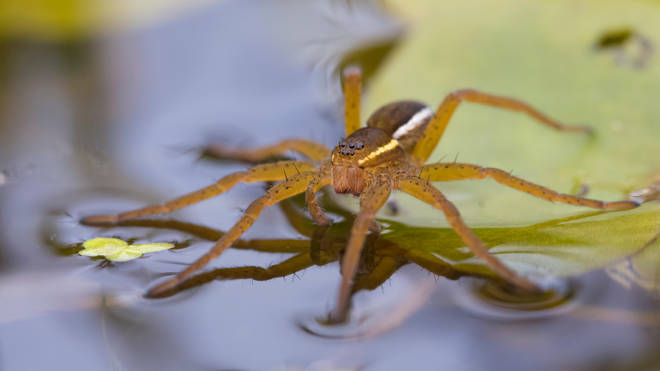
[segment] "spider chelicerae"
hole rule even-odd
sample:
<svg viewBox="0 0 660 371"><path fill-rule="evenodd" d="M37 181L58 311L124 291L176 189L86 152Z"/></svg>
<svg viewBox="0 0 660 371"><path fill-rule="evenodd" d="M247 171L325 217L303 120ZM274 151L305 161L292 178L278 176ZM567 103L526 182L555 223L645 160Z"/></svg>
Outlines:
<svg viewBox="0 0 660 371"><path fill-rule="evenodd" d="M154 214L170 212L221 194L241 182L279 182L250 204L236 224L216 242L210 250L174 277L150 289L147 295L156 296L177 286L226 250L254 223L263 209L304 191L310 214L319 225L327 226L332 222L321 209L316 196L323 186L331 186L336 193L351 194L360 197L360 209L354 221L342 260L341 269L342 276L337 299L331 318L336 321L344 321L349 313L351 285L357 269L366 235L370 231L378 231L379 227L374 218L376 213L387 201L392 190L401 190L441 210L451 226L475 255L484 261L505 280L526 290L536 291L540 288L531 281L517 274L488 252L482 241L463 221L458 210L431 182L490 178L504 185L546 200L600 209L629 209L639 206L639 202L628 200L607 202L557 192L518 177L499 169L464 163L444 162L425 164L442 136L456 108L463 101L477 103L525 113L545 125L556 130L579 133L591 133L590 127L565 125L550 118L523 102L512 98L497 96L469 89L455 91L449 94L434 112L424 104L414 101L401 101L388 104L375 111L367 121L366 127L360 128L360 99L362 87L360 68L348 67L343 72L346 137L332 150L319 143L303 139L286 140L271 146L254 149L212 147L212 151L221 157L256 162L295 151L307 157L310 161L295 161L289 160L257 165L248 170L230 174L209 186L159 205L150 206L113 215L88 216L82 219L83 224L111 224Z"/></svg>

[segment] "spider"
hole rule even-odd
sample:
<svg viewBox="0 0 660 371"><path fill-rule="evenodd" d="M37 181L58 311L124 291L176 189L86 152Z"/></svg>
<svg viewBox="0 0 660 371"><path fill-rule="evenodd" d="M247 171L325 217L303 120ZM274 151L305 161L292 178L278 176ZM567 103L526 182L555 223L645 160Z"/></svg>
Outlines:
<svg viewBox="0 0 660 371"><path fill-rule="evenodd" d="M317 194L324 186L331 186L336 193L359 196L360 209L352 226L341 264L341 278L336 303L329 317L336 322L345 321L349 314L351 286L356 273L367 233L380 230L374 214L387 202L392 190L401 190L442 211L450 225L474 254L485 262L506 281L525 290L540 291L536 284L514 272L489 253L480 238L466 225L457 209L431 182L490 178L504 185L550 201L608 210L633 208L639 206L638 202L630 200L608 202L560 193L512 175L504 170L465 163L447 162L425 164L441 138L454 112L461 102L472 102L525 113L544 125L556 130L579 133L591 133L591 127L566 125L552 119L522 101L469 89L454 91L445 98L435 112L425 105L415 101L401 101L390 103L376 110L368 119L365 127L360 128L360 99L362 87L360 67L350 66L343 70L344 109L346 137L332 150L318 143L303 139L284 140L274 145L253 149L230 149L215 147L215 153L224 157L255 162L294 151L307 157L309 161L286 160L254 166L248 170L230 174L211 185L159 205L150 206L113 215L87 216L80 221L85 224L114 224L131 219L161 213L167 213L221 194L241 182L279 182L250 204L236 224L207 252L174 277L150 289L146 296L155 296L176 287L234 244L255 221L263 209L304 191L310 214L317 224L327 227L331 222L319 205Z"/></svg>

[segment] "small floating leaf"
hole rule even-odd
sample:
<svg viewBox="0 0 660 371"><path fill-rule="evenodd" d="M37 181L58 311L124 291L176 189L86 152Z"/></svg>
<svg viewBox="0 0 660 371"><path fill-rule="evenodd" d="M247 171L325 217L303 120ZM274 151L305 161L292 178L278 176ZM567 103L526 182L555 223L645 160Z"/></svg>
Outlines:
<svg viewBox="0 0 660 371"><path fill-rule="evenodd" d="M131 245L131 249L132 248L136 249L142 253L145 253L156 252L169 249L173 247L175 245L168 243L150 243L148 244L143 244Z"/></svg>
<svg viewBox="0 0 660 371"><path fill-rule="evenodd" d="M84 249L79 252L79 255L94 257L95 256L102 256L111 261L121 262L135 259L140 257L145 253L156 252L172 248L175 245L168 243L154 243L130 245L121 239L111 238L94 238L83 243Z"/></svg>
<svg viewBox="0 0 660 371"><path fill-rule="evenodd" d="M122 240L114 238L94 238L83 243L84 249L78 253L81 255L88 256L104 256L113 255L117 253L129 245L126 242Z"/></svg>

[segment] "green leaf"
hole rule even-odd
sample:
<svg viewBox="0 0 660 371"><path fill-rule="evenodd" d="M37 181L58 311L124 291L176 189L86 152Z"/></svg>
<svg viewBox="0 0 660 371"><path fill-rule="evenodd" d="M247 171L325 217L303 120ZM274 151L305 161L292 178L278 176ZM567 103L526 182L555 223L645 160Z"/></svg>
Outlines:
<svg viewBox="0 0 660 371"><path fill-rule="evenodd" d="M470 0L453 3L450 7L432 0L411 1L395 0L389 2L411 25L406 39L369 86L363 120L382 104L403 99L415 99L427 103L435 109L446 95L455 89L470 88L523 100L550 116L566 123L592 125L596 136L555 132L523 114L470 103L460 104L430 161L458 161L499 168L562 193L573 193L583 185L588 187L588 197L605 200L627 199L630 192L647 187L660 172L660 106L657 101L660 66L656 52L642 69L619 63L609 50L595 51L594 46L610 29L622 27L655 43L660 32L660 5L646 1L608 2L585 0L577 8L574 1L531 2L522 0L483 1ZM435 183L456 206L466 221L504 263L525 274L536 276L572 276L614 264L610 271L627 278L630 285L657 287L660 279L658 272L658 242L646 246L660 231L660 205L649 203L636 210L584 216L590 209L548 202L506 187L491 180ZM401 206L401 213L393 218L382 211L380 217L393 219L392 228L384 237L409 250L409 254L419 259L439 259L452 263L457 269L472 273L492 274L484 264L473 256L449 226L441 212L409 196L399 193L395 195ZM357 209L355 201L340 200L342 204Z"/></svg>
<svg viewBox="0 0 660 371"><path fill-rule="evenodd" d="M169 243L155 243L130 245L126 242L122 240L114 238L94 238L83 243L84 249L79 252L80 255L93 257L96 256L102 256L111 261L118 262L122 262L132 260L140 257L145 253L161 251L174 247L174 245Z"/></svg>
<svg viewBox="0 0 660 371"><path fill-rule="evenodd" d="M514 174L567 194L581 184L587 184L590 197L608 200L626 198L628 192L645 187L653 175L660 173L659 143L660 139L660 106L656 101L660 71L657 54L653 56L645 69L636 69L619 65L609 52L595 52L592 45L608 30L625 24L646 37L660 34L660 5L645 1L616 2L584 1L577 8L573 1L531 2L522 0L486 1L469 0L447 6L431 0L412 2L400 0L392 2L410 23L408 37L372 82L366 97L365 117L383 104L400 99L418 99L435 108L450 91L463 88L472 88L524 100L550 116L568 123L585 123L595 127L596 137L552 131L524 114L468 103L460 105L431 160L460 161L501 168ZM578 214L586 210L536 199L488 180L476 181L446 182L438 185L457 206L471 225L515 225ZM404 213L396 220L417 225L434 226L438 218L436 211L404 195L401 200L414 212Z"/></svg>
<svg viewBox="0 0 660 371"><path fill-rule="evenodd" d="M95 256L106 256L115 254L119 252L129 245L126 242L122 240L114 238L94 238L83 243L84 249L78 253L81 255L94 257Z"/></svg>
<svg viewBox="0 0 660 371"><path fill-rule="evenodd" d="M144 253L156 252L169 249L175 246L169 243L151 243L149 244L141 244L131 245L132 248L139 252Z"/></svg>
<svg viewBox="0 0 660 371"><path fill-rule="evenodd" d="M104 257L109 260L115 262L121 262L128 261L139 258L143 255L140 251L131 247L126 247L112 254L109 254Z"/></svg>
<svg viewBox="0 0 660 371"><path fill-rule="evenodd" d="M657 237L660 227L660 205L655 204L624 212L588 214L520 227L499 227L473 228L491 252L507 265L526 275L539 278L550 276L555 277L569 277L606 266L619 261L630 255L645 254L634 260L639 271L645 266L648 272L649 281L658 281L659 277L653 275L658 269L658 259L649 259L647 256L658 255L659 244L649 246ZM472 255L463 242L450 228L434 228L402 226L395 222L384 235L384 238L412 252L416 258L431 262L436 259L452 264L456 269L468 273L491 274L487 265Z"/></svg>
<svg viewBox="0 0 660 371"><path fill-rule="evenodd" d="M639 287L656 294L660 293L660 238L659 240L660 232L659 230L654 239L636 253L629 256L616 262L607 268L606 271L611 278L628 288Z"/></svg>

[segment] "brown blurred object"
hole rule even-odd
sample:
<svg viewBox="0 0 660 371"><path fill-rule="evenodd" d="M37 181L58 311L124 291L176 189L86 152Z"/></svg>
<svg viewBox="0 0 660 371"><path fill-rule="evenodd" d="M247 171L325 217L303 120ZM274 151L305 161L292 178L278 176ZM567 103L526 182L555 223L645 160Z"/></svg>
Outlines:
<svg viewBox="0 0 660 371"><path fill-rule="evenodd" d="M122 29L145 25L198 8L212 2L209 0L195 0L182 2L173 0L146 0L142 1L118 0L111 1L95 0L3 0L0 4L0 40L10 38L24 38L48 41L70 41Z"/></svg>

